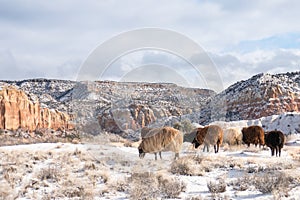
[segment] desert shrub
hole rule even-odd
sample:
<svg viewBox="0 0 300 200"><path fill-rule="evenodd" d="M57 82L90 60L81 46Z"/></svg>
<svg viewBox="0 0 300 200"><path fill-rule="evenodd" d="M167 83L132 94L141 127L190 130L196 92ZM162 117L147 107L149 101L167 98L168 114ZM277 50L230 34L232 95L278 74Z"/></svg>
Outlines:
<svg viewBox="0 0 300 200"><path fill-rule="evenodd" d="M82 153L77 147L73 153L74 156L78 156Z"/></svg>
<svg viewBox="0 0 300 200"><path fill-rule="evenodd" d="M237 179L237 180L232 181L229 185L232 185L234 190L241 191L245 191L249 188L251 184L250 185L251 177L248 175L243 177Z"/></svg>
<svg viewBox="0 0 300 200"><path fill-rule="evenodd" d="M247 171L249 173L256 173L265 171L265 168L261 166L251 165L252 166L248 166Z"/></svg>
<svg viewBox="0 0 300 200"><path fill-rule="evenodd" d="M201 164L204 159L204 158L198 155L193 155L195 156L190 156L190 157L195 163L196 164Z"/></svg>
<svg viewBox="0 0 300 200"><path fill-rule="evenodd" d="M76 131L72 132L67 132L61 131L62 133L68 141L73 141L75 139L80 141L80 137L79 133L75 132Z"/></svg>
<svg viewBox="0 0 300 200"><path fill-rule="evenodd" d="M129 192L131 200L132 199L146 199L169 198L177 198L180 194L181 192L185 190L186 186L187 185L178 179L180 178L165 176L167 175L157 175L153 173L150 173L146 172L144 173L133 173L131 177L128 180L130 184Z"/></svg>
<svg viewBox="0 0 300 200"><path fill-rule="evenodd" d="M207 186L209 190L209 192L214 194L218 193L222 193L226 191L226 184L224 180L225 179L218 179L220 180L212 181L207 182Z"/></svg>
<svg viewBox="0 0 300 200"><path fill-rule="evenodd" d="M117 181L112 183L112 184L109 185L109 188L112 188L119 192L127 192L129 190L129 186L127 182L124 180L117 180Z"/></svg>
<svg viewBox="0 0 300 200"><path fill-rule="evenodd" d="M83 186L73 186L75 187L71 187L63 188L62 191L63 196L69 198L80 197L84 197L85 195L85 191L83 190L85 190Z"/></svg>
<svg viewBox="0 0 300 200"><path fill-rule="evenodd" d="M2 172L4 179L5 181L6 179L7 183L9 183L12 188L15 188L17 184L18 183L20 182L22 178L21 174L17 172L17 168L14 166L5 166Z"/></svg>
<svg viewBox="0 0 300 200"><path fill-rule="evenodd" d="M287 177L284 173L279 172L277 173L269 173L262 175L261 176L257 175L253 177L252 182L256 189L265 194L266 193L271 193L276 190L285 189L289 188L289 186L292 182L292 181L291 177Z"/></svg>
<svg viewBox="0 0 300 200"><path fill-rule="evenodd" d="M158 175L157 177L159 185L159 189L162 197L165 198L175 198L179 196L181 192L183 192L186 188L186 184L183 182L177 177L167 177L162 175Z"/></svg>
<svg viewBox="0 0 300 200"><path fill-rule="evenodd" d="M38 175L38 178L43 181L44 180L49 180L57 182L59 180L60 174L59 169L55 166L51 166L51 165L45 168L42 168Z"/></svg>
<svg viewBox="0 0 300 200"><path fill-rule="evenodd" d="M171 173L175 174L184 175L193 175L193 171L192 167L193 163L190 160L186 159L179 159L175 161L171 164Z"/></svg>
<svg viewBox="0 0 300 200"><path fill-rule="evenodd" d="M53 194L56 198L59 197L59 199L68 199L72 198L79 199L92 199L94 198L93 187L89 185L90 186L88 186L78 178L73 179L72 177L67 177L62 181L61 186L62 187L56 188L54 189Z"/></svg>
<svg viewBox="0 0 300 200"><path fill-rule="evenodd" d="M157 198L159 194L158 181L154 174L145 172L146 173L133 173L129 179L130 185L129 194L131 199L141 200L148 199L153 199Z"/></svg>
<svg viewBox="0 0 300 200"><path fill-rule="evenodd" d="M292 187L297 181L292 177L288 176L281 172L270 172L272 173L267 173L251 175L247 175L236 180L230 183L230 185L232 185L234 190L243 191L244 191L250 188L256 189L264 194L269 193L280 194L284 193L285 195L288 190L290 189L287 189Z"/></svg>
<svg viewBox="0 0 300 200"><path fill-rule="evenodd" d="M95 170L96 168L95 164L92 162L86 162L84 166L85 170Z"/></svg>
<svg viewBox="0 0 300 200"><path fill-rule="evenodd" d="M170 171L174 174L185 175L191 176L194 175L202 175L201 171L199 171L203 168L200 165L203 159L198 156L184 156L186 157L182 157L172 162Z"/></svg>

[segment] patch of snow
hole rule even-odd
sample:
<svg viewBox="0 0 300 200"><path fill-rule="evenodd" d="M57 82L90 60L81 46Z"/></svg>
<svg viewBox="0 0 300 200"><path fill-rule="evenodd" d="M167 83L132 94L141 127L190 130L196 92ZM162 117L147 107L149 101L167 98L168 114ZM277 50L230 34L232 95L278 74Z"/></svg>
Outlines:
<svg viewBox="0 0 300 200"><path fill-rule="evenodd" d="M236 127L241 129L248 126L254 125L258 125L263 127L265 131L279 130L283 132L283 133L287 135L292 134L300 133L300 113L294 112L288 112L290 113L286 113L278 115L274 115L266 117L264 117L254 120L249 120L233 121L229 122L221 121L212 122L211 124L215 124L220 126L224 129L226 129L232 127Z"/></svg>

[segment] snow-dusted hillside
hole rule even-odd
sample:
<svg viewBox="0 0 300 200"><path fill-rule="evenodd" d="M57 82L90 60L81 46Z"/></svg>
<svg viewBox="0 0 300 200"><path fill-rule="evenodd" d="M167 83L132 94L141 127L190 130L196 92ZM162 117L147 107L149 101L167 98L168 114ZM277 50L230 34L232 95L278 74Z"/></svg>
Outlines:
<svg viewBox="0 0 300 200"><path fill-rule="evenodd" d="M81 82L62 80L57 80L37 79L18 81L0 81L0 86L6 84L13 85L20 89L25 91L34 103L37 99L43 107L47 107L62 111L72 115L75 122L81 131L96 135L102 130L114 133L120 134L126 137L131 137L136 139L135 134L142 126L155 126L172 125L178 121L187 119L190 121L205 125L215 121L226 121L253 120L265 117L267 118L259 122L247 122L248 124L255 123L261 123L265 128L276 129L275 125L269 126L269 122L276 125L278 118L273 120L271 116L292 112L296 114L300 112L300 72L292 72L294 73L277 74L273 75L267 74L259 74L247 80L241 81L234 84L222 92L218 94L210 90L191 88L184 88L174 84L162 83L127 83L107 81L93 81ZM281 127L283 131L288 133L294 132L300 127L283 127L282 122Z"/></svg>
<svg viewBox="0 0 300 200"><path fill-rule="evenodd" d="M74 121L78 126L80 130L93 134L98 134L101 130L121 134L128 130L137 130L143 126L148 125L158 120L166 119L171 116L179 116L199 112L211 96L215 95L215 92L206 89L188 88L181 87L174 84L164 83L136 83L124 82L102 81L87 81L79 82L63 80L33 79L20 81L0 81L0 85L12 85L26 92L31 100L34 102L38 100L42 107L47 107L68 113L74 116Z"/></svg>
<svg viewBox="0 0 300 200"><path fill-rule="evenodd" d="M294 73L274 74L276 75L266 74L258 74L247 80L241 81L236 83L217 95L209 101L205 109L201 110L200 123L206 124L213 121L219 120L228 121L245 120L256 119L267 116L276 115L287 112L300 112L300 72L292 72ZM212 109L216 111L213 117L208 118L207 116L211 116Z"/></svg>

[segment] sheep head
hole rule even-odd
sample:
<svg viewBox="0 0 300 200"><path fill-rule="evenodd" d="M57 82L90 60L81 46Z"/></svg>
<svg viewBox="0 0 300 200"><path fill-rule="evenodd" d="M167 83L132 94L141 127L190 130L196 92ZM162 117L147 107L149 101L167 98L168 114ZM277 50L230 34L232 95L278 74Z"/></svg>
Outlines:
<svg viewBox="0 0 300 200"><path fill-rule="evenodd" d="M138 149L139 153L139 156L142 160L144 158L146 153L145 153L143 149L139 147Z"/></svg>

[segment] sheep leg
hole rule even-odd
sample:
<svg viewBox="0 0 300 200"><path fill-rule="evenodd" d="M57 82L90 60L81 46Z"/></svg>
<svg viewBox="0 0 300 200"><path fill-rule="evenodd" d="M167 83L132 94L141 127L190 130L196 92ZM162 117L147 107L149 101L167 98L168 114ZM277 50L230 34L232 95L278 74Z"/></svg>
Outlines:
<svg viewBox="0 0 300 200"><path fill-rule="evenodd" d="M179 153L175 153L175 157L174 159L175 161L177 157L179 160Z"/></svg>
<svg viewBox="0 0 300 200"><path fill-rule="evenodd" d="M275 147L276 151L276 158L277 156L279 151L279 147L277 146Z"/></svg>
<svg viewBox="0 0 300 200"><path fill-rule="evenodd" d="M162 159L161 150L159 153L160 159Z"/></svg>
<svg viewBox="0 0 300 200"><path fill-rule="evenodd" d="M279 151L279 158L281 155L281 147L278 147Z"/></svg>
<svg viewBox="0 0 300 200"><path fill-rule="evenodd" d="M155 153L155 160L157 160L157 153L155 151L154 155Z"/></svg>
<svg viewBox="0 0 300 200"><path fill-rule="evenodd" d="M271 149L271 156L274 156L274 151L276 150L272 147L270 147Z"/></svg>
<svg viewBox="0 0 300 200"><path fill-rule="evenodd" d="M215 153L218 153L219 149L219 143L217 143Z"/></svg>
<svg viewBox="0 0 300 200"><path fill-rule="evenodd" d="M205 145L204 148L204 152L205 150L205 146L207 150L208 153L209 151L209 145Z"/></svg>
<svg viewBox="0 0 300 200"><path fill-rule="evenodd" d="M215 153L218 153L219 149L219 145L218 142L215 146L214 144L214 149Z"/></svg>

